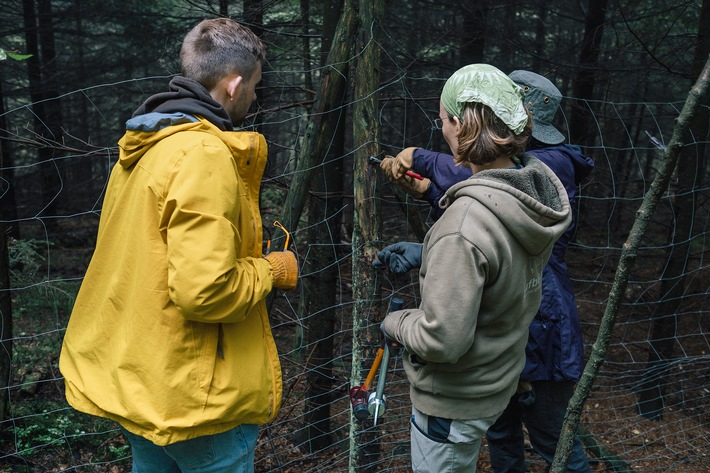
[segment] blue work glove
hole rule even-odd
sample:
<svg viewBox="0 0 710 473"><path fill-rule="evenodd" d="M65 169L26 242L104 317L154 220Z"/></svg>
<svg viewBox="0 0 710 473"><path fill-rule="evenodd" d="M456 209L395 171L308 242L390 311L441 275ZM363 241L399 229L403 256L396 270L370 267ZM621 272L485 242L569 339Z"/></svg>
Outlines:
<svg viewBox="0 0 710 473"><path fill-rule="evenodd" d="M412 269L421 267L422 251L422 244L411 242L398 242L384 248L378 252L377 257L373 262L373 266L380 268L389 268L394 274L402 274Z"/></svg>

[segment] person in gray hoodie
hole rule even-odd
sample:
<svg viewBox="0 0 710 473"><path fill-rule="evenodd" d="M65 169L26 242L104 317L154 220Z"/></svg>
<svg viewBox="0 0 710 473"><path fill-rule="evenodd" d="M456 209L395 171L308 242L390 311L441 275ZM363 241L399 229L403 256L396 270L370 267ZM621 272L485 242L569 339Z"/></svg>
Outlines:
<svg viewBox="0 0 710 473"><path fill-rule="evenodd" d="M417 308L390 312L380 325L388 342L404 346L403 364L409 380L412 405L411 447L412 467L415 472L444 472L475 471L482 438L506 407L517 386L519 376L524 366L528 328L540 305L542 272L556 240L565 232L571 221L570 204L564 186L550 169L533 156L523 154L530 137L532 120L524 106L522 89L497 68L486 64L471 64L456 71L445 84L439 101L443 135L457 162L472 169L472 177L453 186L447 191L443 205L447 209L424 238L420 274L421 305Z"/></svg>

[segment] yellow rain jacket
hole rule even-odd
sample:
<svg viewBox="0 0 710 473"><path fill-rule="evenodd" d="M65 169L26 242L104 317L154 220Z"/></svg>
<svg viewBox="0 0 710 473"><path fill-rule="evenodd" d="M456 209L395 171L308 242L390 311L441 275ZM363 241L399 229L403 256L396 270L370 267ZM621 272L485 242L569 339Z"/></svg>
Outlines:
<svg viewBox="0 0 710 473"><path fill-rule="evenodd" d="M281 402L282 384L278 357L264 301L272 288L272 265L262 257L262 230L258 204L259 187L268 154L264 136L254 132L225 132L207 121L189 115L151 113L138 118L143 122L129 129L119 143L120 157L110 176L100 219L96 248L70 318L60 357L60 369L65 379L67 401L77 410L117 421L124 428L161 446L196 437L220 433L242 424L262 424L274 419Z"/></svg>

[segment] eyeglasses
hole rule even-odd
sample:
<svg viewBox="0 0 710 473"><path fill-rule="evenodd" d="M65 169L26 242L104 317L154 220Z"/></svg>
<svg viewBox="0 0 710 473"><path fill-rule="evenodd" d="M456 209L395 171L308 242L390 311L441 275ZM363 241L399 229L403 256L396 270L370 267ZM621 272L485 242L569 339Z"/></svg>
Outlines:
<svg viewBox="0 0 710 473"><path fill-rule="evenodd" d="M432 123L432 128L437 130L441 130L443 127L443 120L440 118L436 118Z"/></svg>

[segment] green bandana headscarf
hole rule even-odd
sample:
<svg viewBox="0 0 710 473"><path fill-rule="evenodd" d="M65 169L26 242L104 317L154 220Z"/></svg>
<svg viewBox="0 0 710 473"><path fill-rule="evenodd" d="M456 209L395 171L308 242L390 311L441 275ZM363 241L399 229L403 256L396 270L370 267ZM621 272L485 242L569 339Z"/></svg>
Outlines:
<svg viewBox="0 0 710 473"><path fill-rule="evenodd" d="M501 71L493 66L486 64L472 64L463 67L457 71L448 79L443 88L441 96L441 102L447 112L456 117L461 121L464 107L466 103L474 102L481 103L491 108L495 115L503 121L516 135L521 133L527 124L528 118L523 102L524 94L523 89L520 87Z"/></svg>

